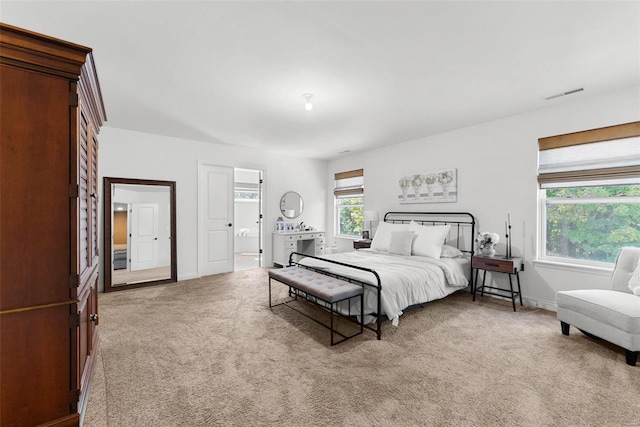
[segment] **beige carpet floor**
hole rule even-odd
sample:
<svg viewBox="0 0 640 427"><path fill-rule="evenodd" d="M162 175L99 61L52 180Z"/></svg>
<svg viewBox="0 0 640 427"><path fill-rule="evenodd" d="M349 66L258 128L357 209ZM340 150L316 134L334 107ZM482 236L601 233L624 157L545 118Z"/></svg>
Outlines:
<svg viewBox="0 0 640 427"><path fill-rule="evenodd" d="M216 425L269 426L405 426L424 425L447 426L640 426L640 367L626 366L623 349L591 340L572 328L570 337L562 336L554 313L525 307L514 314L509 302L488 297L472 303L469 293L461 292L402 315L398 329L385 323L381 342L370 332L330 348L328 331L285 306L268 309L266 269L253 269L172 284L100 295L100 348L84 423L86 427L111 426L212 426Z"/></svg>

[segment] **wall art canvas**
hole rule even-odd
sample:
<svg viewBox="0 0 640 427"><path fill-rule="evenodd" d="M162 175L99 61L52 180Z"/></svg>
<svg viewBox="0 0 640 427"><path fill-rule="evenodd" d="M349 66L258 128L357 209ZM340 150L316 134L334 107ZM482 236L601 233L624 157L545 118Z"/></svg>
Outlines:
<svg viewBox="0 0 640 427"><path fill-rule="evenodd" d="M438 203L457 202L457 169L446 169L443 170L412 174L404 176L399 179L400 194L398 197L400 204L433 203Z"/></svg>

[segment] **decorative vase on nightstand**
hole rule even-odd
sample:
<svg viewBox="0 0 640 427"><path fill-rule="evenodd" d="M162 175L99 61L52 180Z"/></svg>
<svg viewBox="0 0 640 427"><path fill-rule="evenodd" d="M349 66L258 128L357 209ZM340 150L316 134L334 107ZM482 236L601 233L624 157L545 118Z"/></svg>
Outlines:
<svg viewBox="0 0 640 427"><path fill-rule="evenodd" d="M476 242L478 242L478 248L481 254L485 256L495 256L495 245L499 242L499 238L498 234L490 232L480 232L476 238Z"/></svg>
<svg viewBox="0 0 640 427"><path fill-rule="evenodd" d="M488 245L484 247L481 250L482 255L486 256L490 256L493 257L496 253L494 246L495 245Z"/></svg>

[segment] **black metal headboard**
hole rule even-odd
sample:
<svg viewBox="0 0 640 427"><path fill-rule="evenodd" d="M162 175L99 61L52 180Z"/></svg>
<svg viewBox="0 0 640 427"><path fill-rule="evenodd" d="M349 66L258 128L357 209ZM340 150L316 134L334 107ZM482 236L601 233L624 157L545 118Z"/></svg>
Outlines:
<svg viewBox="0 0 640 427"><path fill-rule="evenodd" d="M451 229L444 243L455 247L464 253L470 255L474 254L475 225L476 223L475 218L471 213L465 212L387 212L384 216L384 221L391 223L409 223L412 221L422 225L450 225Z"/></svg>

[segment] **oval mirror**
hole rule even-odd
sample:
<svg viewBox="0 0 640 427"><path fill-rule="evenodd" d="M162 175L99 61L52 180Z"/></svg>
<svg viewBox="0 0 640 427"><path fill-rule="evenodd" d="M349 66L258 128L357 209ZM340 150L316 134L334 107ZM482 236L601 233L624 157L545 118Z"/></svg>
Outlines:
<svg viewBox="0 0 640 427"><path fill-rule="evenodd" d="M280 210L284 217L291 219L297 218L303 212L303 208L304 204L302 198L298 193L294 192L286 192L282 197L280 203Z"/></svg>

